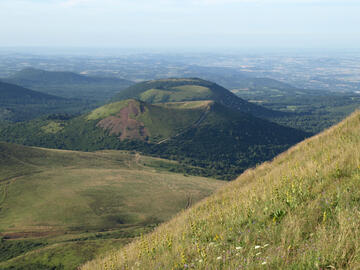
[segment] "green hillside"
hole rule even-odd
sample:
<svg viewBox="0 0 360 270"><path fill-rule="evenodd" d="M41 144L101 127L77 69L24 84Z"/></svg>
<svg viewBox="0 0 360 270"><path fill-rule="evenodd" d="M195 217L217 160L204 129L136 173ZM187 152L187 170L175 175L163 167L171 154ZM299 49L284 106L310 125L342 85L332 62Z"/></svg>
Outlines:
<svg viewBox="0 0 360 270"><path fill-rule="evenodd" d="M266 117L283 115L283 113L273 111L257 105L248 102L238 97L226 89L214 83L196 78L176 78L171 79L163 79L138 83L120 92L115 98L115 100L123 100L133 98L141 100L150 103L178 102L183 101L208 100L212 100L222 104L230 108L238 110L242 112L249 113L255 116Z"/></svg>
<svg viewBox="0 0 360 270"><path fill-rule="evenodd" d="M26 104L34 104L45 103L51 101L56 101L62 99L62 98L30 90L17 85L6 83L0 81L0 105L15 104L23 105Z"/></svg>
<svg viewBox="0 0 360 270"><path fill-rule="evenodd" d="M136 153L120 151L105 151L90 153L33 148L4 143L0 143L0 244L0 269L75 269L80 264L112 248L119 247L141 233L150 230L159 223L167 220L175 214L210 194L225 182L197 177L190 177L168 172L170 168L180 166L177 162L143 156Z"/></svg>
<svg viewBox="0 0 360 270"><path fill-rule="evenodd" d="M359 269L360 265L360 206L359 202L360 194L360 112L357 112L336 126L299 144L280 155L271 162L267 162L242 174L237 180L230 183L218 192L160 227L154 232L125 247L103 259L96 260L83 266L82 270L113 269L259 269Z"/></svg>
<svg viewBox="0 0 360 270"><path fill-rule="evenodd" d="M203 101L151 104L135 100L124 100L103 106L85 115L67 120L51 119L40 119L25 123L13 124L0 128L0 139L26 145L75 150L90 151L105 149L115 149L136 150L148 155L178 160L184 165L182 172L226 179L232 179L244 170L272 157L305 138L307 134L297 130L280 126L276 124L228 108L216 102L210 101Z"/></svg>
<svg viewBox="0 0 360 270"><path fill-rule="evenodd" d="M0 121L22 121L35 118L45 114L57 113L76 112L87 107L85 103L78 101L65 99L57 96L50 95L35 91L16 85L3 82L0 81Z"/></svg>
<svg viewBox="0 0 360 270"><path fill-rule="evenodd" d="M95 101L103 101L111 98L122 89L126 88L133 84L133 82L127 80L115 78L91 77L78 74L72 72L48 71L31 68L27 68L18 72L7 78L2 79L2 80L42 92L67 98L80 98Z"/></svg>

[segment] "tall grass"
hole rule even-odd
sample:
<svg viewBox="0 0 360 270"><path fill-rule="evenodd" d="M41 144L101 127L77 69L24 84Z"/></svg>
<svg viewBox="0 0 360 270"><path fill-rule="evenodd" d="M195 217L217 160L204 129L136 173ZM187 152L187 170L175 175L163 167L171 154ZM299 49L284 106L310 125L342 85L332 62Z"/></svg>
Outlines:
<svg viewBox="0 0 360 270"><path fill-rule="evenodd" d="M105 257L90 262L83 266L81 270L114 269L300 269L360 269L360 111L355 113L334 127L293 147L273 160L245 172L235 181L227 185L217 193L199 203L194 207L180 214L169 222L159 227L152 233L142 237L128 246Z"/></svg>

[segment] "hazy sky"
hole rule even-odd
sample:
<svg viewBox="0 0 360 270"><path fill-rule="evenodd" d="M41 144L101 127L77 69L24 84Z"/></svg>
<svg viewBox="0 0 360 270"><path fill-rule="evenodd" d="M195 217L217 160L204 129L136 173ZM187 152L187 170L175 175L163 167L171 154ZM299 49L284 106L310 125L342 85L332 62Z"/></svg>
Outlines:
<svg viewBox="0 0 360 270"><path fill-rule="evenodd" d="M279 48L360 48L360 0L0 0L0 46L61 46L145 48Z"/></svg>

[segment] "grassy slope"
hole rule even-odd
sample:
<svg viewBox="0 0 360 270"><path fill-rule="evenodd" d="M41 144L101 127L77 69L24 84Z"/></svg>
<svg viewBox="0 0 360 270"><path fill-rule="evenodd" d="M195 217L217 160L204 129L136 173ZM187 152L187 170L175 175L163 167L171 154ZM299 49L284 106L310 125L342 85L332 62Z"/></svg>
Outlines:
<svg viewBox="0 0 360 270"><path fill-rule="evenodd" d="M143 107L142 112L138 117L132 116L130 117L133 118L144 123L145 126L149 132L149 142L155 142L170 137L187 128L199 119L206 109L208 104L207 101L196 102L194 106L187 105L186 107L185 102L178 106L162 106L162 104L154 105L135 100L125 100L108 104L93 111L85 118L88 120L100 120L112 115L117 115L122 108L128 106L129 102L133 102L137 108Z"/></svg>
<svg viewBox="0 0 360 270"><path fill-rule="evenodd" d="M216 194L198 204L160 227L154 232L144 237L104 259L91 262L83 266L82 270L111 269L182 269L186 267L197 269L359 269L360 265L360 136L360 113L356 112L338 125L293 147L270 162L261 165L244 173L235 181L226 186Z"/></svg>
<svg viewBox="0 0 360 270"><path fill-rule="evenodd" d="M166 168L177 166L176 162L169 161L118 151L106 151L90 153L33 148L10 144L0 143L0 236L11 239L0 243L5 248L0 250L0 269L12 266L37 269L63 266L67 269L72 269L106 250L123 245L133 237L159 223L167 220L182 209L207 196L223 184L223 182L197 177L189 177L167 172ZM24 238L31 242L24 242Z"/></svg>

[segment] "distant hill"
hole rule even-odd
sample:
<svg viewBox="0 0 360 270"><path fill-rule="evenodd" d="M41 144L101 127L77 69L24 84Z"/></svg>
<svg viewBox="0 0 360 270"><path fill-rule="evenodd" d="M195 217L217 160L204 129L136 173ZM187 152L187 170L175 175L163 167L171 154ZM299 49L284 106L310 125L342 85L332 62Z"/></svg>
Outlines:
<svg viewBox="0 0 360 270"><path fill-rule="evenodd" d="M260 117L268 117L278 115L283 115L283 113L270 110L258 105L253 104L244 100L222 87L215 83L196 78L175 78L171 79L163 79L138 83L120 92L113 100L122 100L132 98L138 99L150 103L156 103L203 100L212 100L231 108Z"/></svg>
<svg viewBox="0 0 360 270"><path fill-rule="evenodd" d="M32 119L40 116L41 115L59 112L63 112L76 111L83 106L82 104L63 98L35 91L16 85L3 82L0 81L0 122L5 120L8 121L20 121Z"/></svg>
<svg viewBox="0 0 360 270"><path fill-rule="evenodd" d="M194 166L203 168L194 170L187 168L184 172L228 179L232 178L241 171L262 161L270 159L278 153L305 138L309 134L293 129L284 127L229 108L217 102L211 101L193 101L153 104L131 99L108 104L89 113L69 120L49 119L40 119L25 123L9 125L0 129L0 139L21 144L45 147L89 151L104 149L118 149L137 150L149 155L179 160L187 166Z"/></svg>
<svg viewBox="0 0 360 270"><path fill-rule="evenodd" d="M198 177L191 177L169 172L171 168L175 170L181 165L175 162L122 151L105 151L90 153L34 148L0 142L0 239L1 243L0 256L0 269L75 269L84 262L99 255L103 252L123 245L132 239L150 230L159 223L169 219L178 212L190 206L222 186L224 182Z"/></svg>
<svg viewBox="0 0 360 270"><path fill-rule="evenodd" d="M7 83L0 81L0 106L5 106L9 104L33 104L46 103L52 101L64 100L65 99L55 96L46 94L36 91L31 90L17 85Z"/></svg>
<svg viewBox="0 0 360 270"><path fill-rule="evenodd" d="M133 82L127 80L115 78L91 77L78 74L71 72L49 71L42 70L31 68L27 68L18 72L7 78L1 79L4 81L17 84L29 88L46 93L69 98L80 98L97 101L102 101L112 97L121 90L133 84Z"/></svg>
<svg viewBox="0 0 360 270"><path fill-rule="evenodd" d="M121 249L117 253L111 252L106 259L100 258L83 266L82 270L97 270L104 269L106 265L113 265L114 269L131 269L139 266L143 269L182 269L189 265L189 269L358 269L360 264L359 232L360 228L359 200L360 196L359 166L360 162L360 113L356 112L338 125L293 147L270 162L265 163L240 175L238 179L210 197L160 227L154 232Z"/></svg>

